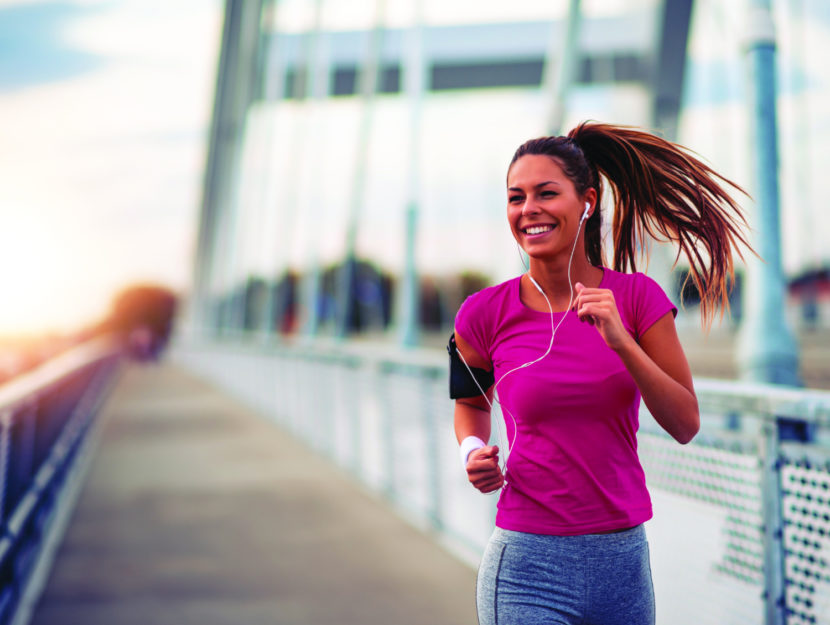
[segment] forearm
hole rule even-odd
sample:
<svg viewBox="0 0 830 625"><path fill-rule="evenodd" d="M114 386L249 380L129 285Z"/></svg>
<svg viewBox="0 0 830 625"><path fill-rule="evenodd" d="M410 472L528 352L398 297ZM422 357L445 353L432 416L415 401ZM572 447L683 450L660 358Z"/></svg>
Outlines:
<svg viewBox="0 0 830 625"><path fill-rule="evenodd" d="M454 423L456 436L459 443L469 436L476 436L486 443L489 439L491 426L490 408L482 398L470 398L455 400Z"/></svg>
<svg viewBox="0 0 830 625"><path fill-rule="evenodd" d="M633 338L620 348L616 350L638 387L646 407L660 426L679 442L685 444L692 440L700 426L698 402L689 378L688 385L683 384L670 375L653 360Z"/></svg>
<svg viewBox="0 0 830 625"><path fill-rule="evenodd" d="M490 408L484 397L456 399L455 410L455 432L460 445L460 458L470 482L475 488L484 493L494 492L504 485L504 476L500 467L497 446L487 446L490 433ZM479 441L471 437L478 437Z"/></svg>

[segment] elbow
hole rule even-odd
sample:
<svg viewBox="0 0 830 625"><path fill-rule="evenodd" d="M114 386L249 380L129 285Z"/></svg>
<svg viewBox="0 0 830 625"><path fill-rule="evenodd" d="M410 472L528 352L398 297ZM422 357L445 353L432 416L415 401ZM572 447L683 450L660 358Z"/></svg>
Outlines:
<svg viewBox="0 0 830 625"><path fill-rule="evenodd" d="M699 430L699 426L694 428L690 427L674 435L675 440L681 444L685 445L692 441L698 432Z"/></svg>
<svg viewBox="0 0 830 625"><path fill-rule="evenodd" d="M661 423L668 434L680 444L685 445L692 441L698 433L700 429L700 416L699 407L696 396L692 394L687 400L674 407L673 414L673 418L668 418Z"/></svg>
<svg viewBox="0 0 830 625"><path fill-rule="evenodd" d="M698 410L696 409L692 412L691 412L683 422L681 427L677 429L677 431L672 434L676 441L683 445L685 445L692 441L699 431L700 429L700 418Z"/></svg>

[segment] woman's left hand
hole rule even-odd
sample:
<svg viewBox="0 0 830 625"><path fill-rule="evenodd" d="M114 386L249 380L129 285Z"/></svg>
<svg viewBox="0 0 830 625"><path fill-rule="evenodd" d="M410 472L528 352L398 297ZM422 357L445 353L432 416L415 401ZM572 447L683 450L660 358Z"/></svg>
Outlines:
<svg viewBox="0 0 830 625"><path fill-rule="evenodd" d="M575 283L577 294L573 308L581 320L595 326L608 346L618 354L637 385L646 406L657 422L673 437L682 444L689 442L699 430L700 424L699 410L690 370L677 334L672 313L668 311L636 340L628 332L622 323L613 293L607 289L587 288L582 283Z"/></svg>
<svg viewBox="0 0 830 625"><path fill-rule="evenodd" d="M606 343L611 349L618 351L633 339L624 326L621 320L612 291L608 289L588 288L578 281L575 286L577 294L572 309L576 311L580 321L587 322L595 326Z"/></svg>

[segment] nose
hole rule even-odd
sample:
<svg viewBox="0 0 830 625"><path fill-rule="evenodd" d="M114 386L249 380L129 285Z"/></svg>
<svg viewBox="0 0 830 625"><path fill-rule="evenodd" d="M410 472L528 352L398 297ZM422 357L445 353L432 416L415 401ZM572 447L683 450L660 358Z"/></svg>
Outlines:
<svg viewBox="0 0 830 625"><path fill-rule="evenodd" d="M538 214L539 210L535 202L532 198L528 197L523 204L521 214L523 215L534 214Z"/></svg>

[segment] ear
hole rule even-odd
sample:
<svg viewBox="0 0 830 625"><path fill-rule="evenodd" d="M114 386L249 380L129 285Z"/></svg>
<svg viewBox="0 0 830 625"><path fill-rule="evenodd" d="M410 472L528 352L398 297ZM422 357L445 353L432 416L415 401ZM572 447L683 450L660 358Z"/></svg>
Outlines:
<svg viewBox="0 0 830 625"><path fill-rule="evenodd" d="M583 205L588 204L587 210L588 214L586 218L587 219L591 217L597 209L597 191L593 188L589 188L582 197Z"/></svg>

